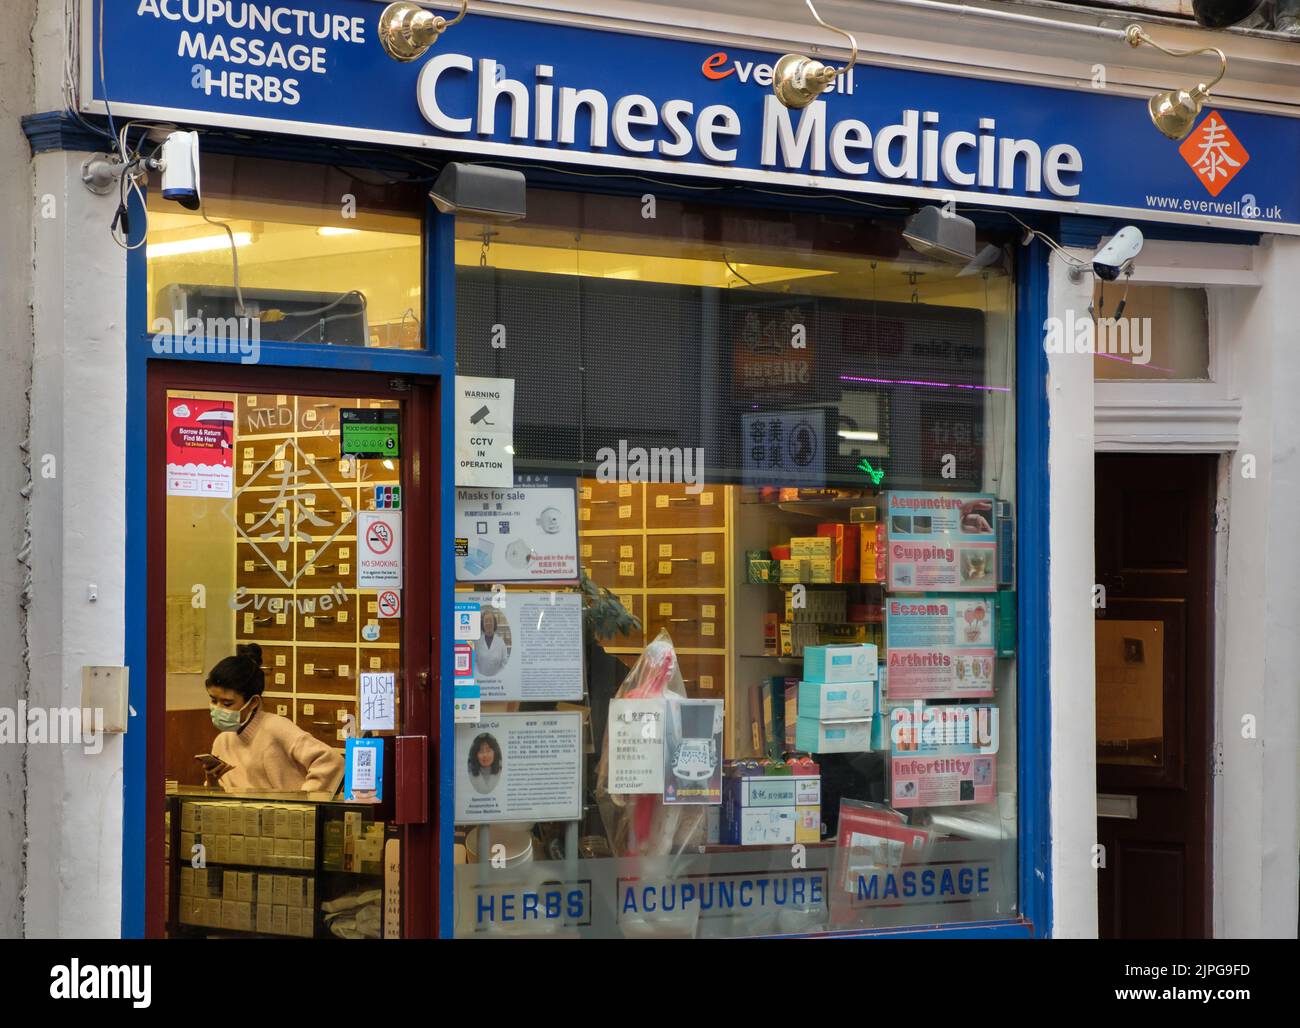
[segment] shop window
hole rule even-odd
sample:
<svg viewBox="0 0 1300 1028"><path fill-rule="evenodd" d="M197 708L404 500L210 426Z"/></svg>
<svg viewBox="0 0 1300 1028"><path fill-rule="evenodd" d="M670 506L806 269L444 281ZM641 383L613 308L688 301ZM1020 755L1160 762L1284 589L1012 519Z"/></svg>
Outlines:
<svg viewBox="0 0 1300 1028"><path fill-rule="evenodd" d="M457 373L463 390L485 397L480 422L501 425L493 402L513 392L509 438L486 441L483 478L457 477L457 599L477 618L464 660L475 677L456 725L456 935L733 936L836 931L1015 917L1017 914L1015 569L1010 565L1016 500L1012 248L981 238L981 257L967 266L944 265L914 253L901 238L897 222L571 193L534 191L526 221L500 227L457 222ZM470 486L486 479L497 455L512 459L513 489Z"/></svg>
<svg viewBox="0 0 1300 1028"><path fill-rule="evenodd" d="M204 154L202 172L203 208L192 212L150 190L148 201L148 258L151 331L180 336L257 333L258 341L415 349L422 347L422 191L408 184L374 184L381 176L360 178L334 167Z"/></svg>
<svg viewBox="0 0 1300 1028"><path fill-rule="evenodd" d="M1094 290L1093 310L1095 330L1094 373L1095 380L1136 381L1207 381L1210 377L1210 353L1207 291L1202 288L1098 283Z"/></svg>

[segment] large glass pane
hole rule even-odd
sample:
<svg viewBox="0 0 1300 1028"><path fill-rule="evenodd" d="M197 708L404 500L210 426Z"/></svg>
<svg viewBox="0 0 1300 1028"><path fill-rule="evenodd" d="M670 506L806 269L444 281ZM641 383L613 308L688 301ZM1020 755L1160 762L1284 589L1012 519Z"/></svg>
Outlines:
<svg viewBox="0 0 1300 1028"><path fill-rule="evenodd" d="M203 208L192 212L152 191L149 195L148 255L150 309L155 333L215 336L223 328L209 319L245 319L263 341L416 349L423 345L421 234L424 197L420 190L406 183L376 183L331 167L204 154L202 188Z"/></svg>
<svg viewBox="0 0 1300 1028"><path fill-rule="evenodd" d="M727 936L871 928L1016 915L1016 667L1012 527L1016 495L1012 251L989 237L970 266L944 265L910 251L894 222L867 217L719 207L657 199L651 218L642 199L534 191L527 221L493 228L457 223L458 374L489 394L513 382L513 489L457 488L458 600L479 606L483 627L474 645L482 713L456 730L458 848L456 934Z"/></svg>

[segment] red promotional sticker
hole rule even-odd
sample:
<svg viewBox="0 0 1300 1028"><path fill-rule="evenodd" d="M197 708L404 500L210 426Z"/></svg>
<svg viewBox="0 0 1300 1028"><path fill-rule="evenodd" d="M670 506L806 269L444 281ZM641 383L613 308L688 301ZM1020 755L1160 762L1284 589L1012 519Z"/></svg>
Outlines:
<svg viewBox="0 0 1300 1028"><path fill-rule="evenodd" d="M186 399L169 399L167 433L167 495L230 498L233 494L233 457L234 401Z"/></svg>

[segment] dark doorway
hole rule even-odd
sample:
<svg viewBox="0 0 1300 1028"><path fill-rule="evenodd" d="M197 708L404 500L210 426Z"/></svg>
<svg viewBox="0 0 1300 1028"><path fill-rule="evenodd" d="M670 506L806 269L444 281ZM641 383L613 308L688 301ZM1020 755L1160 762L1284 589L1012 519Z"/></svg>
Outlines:
<svg viewBox="0 0 1300 1028"><path fill-rule="evenodd" d="M1096 581L1105 588L1105 605L1095 612L1096 657L1098 841L1104 847L1105 867L1099 870L1099 931L1102 938L1197 938L1211 935L1210 807L1213 622L1213 512L1216 457L1209 455L1106 455L1096 457Z"/></svg>

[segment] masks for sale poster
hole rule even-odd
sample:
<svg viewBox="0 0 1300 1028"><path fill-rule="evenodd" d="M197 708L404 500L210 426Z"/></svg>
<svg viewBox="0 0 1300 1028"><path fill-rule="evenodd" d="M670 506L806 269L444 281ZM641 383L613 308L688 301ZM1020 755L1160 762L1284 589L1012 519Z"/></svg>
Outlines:
<svg viewBox="0 0 1300 1028"><path fill-rule="evenodd" d="M490 583L575 581L579 576L575 478L551 476L516 476L516 487L509 489L456 487L455 493L456 581Z"/></svg>
<svg viewBox="0 0 1300 1028"><path fill-rule="evenodd" d="M218 498L231 498L233 494L233 436L235 415L233 401L171 398L167 401L167 496L202 496Z"/></svg>

